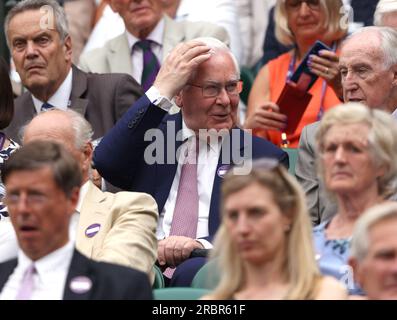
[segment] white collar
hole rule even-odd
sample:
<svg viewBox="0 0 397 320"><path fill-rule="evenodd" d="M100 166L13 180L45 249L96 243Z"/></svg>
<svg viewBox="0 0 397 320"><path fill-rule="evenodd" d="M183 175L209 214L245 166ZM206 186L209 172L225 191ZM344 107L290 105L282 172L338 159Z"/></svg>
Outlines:
<svg viewBox="0 0 397 320"><path fill-rule="evenodd" d="M67 76L61 85L58 89L54 94L54 95L49 98L47 102L52 105L58 109L65 110L70 106L70 97L72 89L72 69L71 67ZM40 113L42 105L45 102L38 99L32 95L34 105L37 113Z"/></svg>
<svg viewBox="0 0 397 320"><path fill-rule="evenodd" d="M76 207L76 210L79 214L81 211L82 203L88 191L89 187L89 180L88 180L81 186L79 194L79 198L78 203Z"/></svg>
<svg viewBox="0 0 397 320"><path fill-rule="evenodd" d="M52 272L56 269L63 265L67 258L72 257L74 248L74 244L70 239L64 246L35 261L33 261L28 257L25 254L21 249L19 249L18 256L18 267L22 268L22 270L26 270L33 262L36 270L39 275L44 275L48 273L48 272Z"/></svg>
<svg viewBox="0 0 397 320"><path fill-rule="evenodd" d="M164 17L157 23L157 24L153 31L145 38L151 40L157 44L161 46L163 45L163 38L165 26ZM129 48L132 49L136 42L142 40L136 37L126 30L127 40L128 40Z"/></svg>
<svg viewBox="0 0 397 320"><path fill-rule="evenodd" d="M397 119L397 108L393 111L392 116L396 121Z"/></svg>

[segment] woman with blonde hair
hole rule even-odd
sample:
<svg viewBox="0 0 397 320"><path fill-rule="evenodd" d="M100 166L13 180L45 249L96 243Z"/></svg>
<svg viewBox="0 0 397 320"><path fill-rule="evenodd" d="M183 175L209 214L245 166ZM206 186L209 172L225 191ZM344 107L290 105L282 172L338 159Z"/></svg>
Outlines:
<svg viewBox="0 0 397 320"><path fill-rule="evenodd" d="M275 33L279 42L285 45L294 46L292 50L268 62L259 72L255 80L250 93L248 103L247 115L244 127L248 129L254 129L254 133L271 141L277 145L288 143L289 147L297 147L301 131L304 126L320 119L325 111L340 103L339 99L342 95L337 52L341 39L346 35L347 25L343 25L343 4L341 0L278 0L275 9ZM280 113L279 107L276 103L285 85L290 79L295 70L309 50L318 39L330 47L333 51L323 50L317 55L311 55L309 62L310 71L319 77L309 91L312 97L295 131L291 134L287 134L285 139L281 140L281 134L288 124L288 120L286 116ZM292 102L290 108L295 108Z"/></svg>
<svg viewBox="0 0 397 320"><path fill-rule="evenodd" d="M346 299L345 289L334 279L321 276L315 261L311 235L311 228L305 203L303 192L295 179L281 166L271 159L263 159L253 162L251 172L247 175L234 174L233 169L228 173L222 187L223 202L222 215L222 224L216 235L212 257L221 272L219 284L212 293L203 299Z"/></svg>

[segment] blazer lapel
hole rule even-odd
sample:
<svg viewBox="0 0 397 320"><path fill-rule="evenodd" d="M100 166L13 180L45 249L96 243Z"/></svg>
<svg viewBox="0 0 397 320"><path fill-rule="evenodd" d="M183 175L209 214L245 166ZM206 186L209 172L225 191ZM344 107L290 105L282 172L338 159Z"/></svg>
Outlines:
<svg viewBox="0 0 397 320"><path fill-rule="evenodd" d="M37 113L35 107L33 103L33 99L31 94L30 93L21 97L22 101L21 105L23 106L20 110L21 117L24 119L32 119Z"/></svg>
<svg viewBox="0 0 397 320"><path fill-rule="evenodd" d="M10 260L1 264L0 267L0 292L1 292L3 288L9 277L17 266L17 259L14 259Z"/></svg>
<svg viewBox="0 0 397 320"><path fill-rule="evenodd" d="M76 239L76 247L80 252L89 257L93 257L93 250L100 236L97 234L91 237L88 235L86 235L86 231L91 227L95 225L99 225L99 228L103 227L106 219L106 211L103 207L103 203L105 202L106 198L106 194L101 191L94 186L91 181L88 181L88 189L86 194L82 202L81 210L79 219L78 228Z"/></svg>
<svg viewBox="0 0 397 320"><path fill-rule="evenodd" d="M126 32L122 34L109 42L109 49L106 53L106 59L110 69L110 73L126 73L131 74L133 68L131 58L131 52L132 48L129 48Z"/></svg>
<svg viewBox="0 0 397 320"><path fill-rule="evenodd" d="M233 130L237 130L234 134L230 134L225 137L223 141L221 150L214 179L212 194L211 199L209 219L209 232L210 236L215 234L217 230L220 223L220 208L221 186L225 173L235 164L234 160L239 160L234 158L233 151L234 145L239 146L239 154L240 156L244 155L244 150L248 147L245 143L244 136L244 131L237 128L233 128ZM223 159L222 154L224 151L229 156Z"/></svg>
<svg viewBox="0 0 397 320"><path fill-rule="evenodd" d="M164 26L163 49L163 61L176 45L184 41L185 40L185 36L184 29L180 25L170 18L168 16L164 15L164 19L165 23Z"/></svg>
<svg viewBox="0 0 397 320"><path fill-rule="evenodd" d="M90 270L89 264L90 260L82 255L75 249L74 252L67 276L65 284L63 300L88 300L92 297L96 279Z"/></svg>
<svg viewBox="0 0 397 320"><path fill-rule="evenodd" d="M84 116L88 105L89 101L86 97L87 93L88 83L87 74L81 71L73 65L72 70L73 68L72 85L72 89L70 99L70 108Z"/></svg>
<svg viewBox="0 0 397 320"><path fill-rule="evenodd" d="M161 212L168 197L177 169L178 165L176 157L176 151L182 143L182 141L178 141L175 139L176 135L182 128L182 117L180 112L173 115L166 116L159 127L159 128L164 134L164 154L165 152L164 164L155 164L155 173L156 181L155 198L158 204L159 213ZM169 145L167 140L167 133L172 137L172 143L175 143L175 150L173 150L172 155L174 159L173 163L168 164L167 157L168 149L172 150L174 147ZM175 128L175 132L168 132L168 129L171 129L174 124ZM167 127L167 122L169 122L169 127Z"/></svg>

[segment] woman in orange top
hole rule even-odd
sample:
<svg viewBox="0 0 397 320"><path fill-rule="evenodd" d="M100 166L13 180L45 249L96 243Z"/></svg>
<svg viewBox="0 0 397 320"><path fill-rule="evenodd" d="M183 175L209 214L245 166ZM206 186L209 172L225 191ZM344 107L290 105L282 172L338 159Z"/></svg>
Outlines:
<svg viewBox="0 0 397 320"><path fill-rule="evenodd" d="M287 117L279 112L279 107L275 104L286 82L293 73L307 52L318 39L337 51L340 40L345 36L347 28L343 29L345 20L342 15L344 11L340 9L343 5L341 0L278 0L275 9L276 37L284 45L295 45L294 49L269 62L259 72L252 87L249 98L245 128L254 129L254 134L267 138L277 145L284 145L280 135L286 127ZM311 71L319 77L309 91L313 96L302 117L295 132L286 136L289 147L297 147L301 131L304 126L320 119L323 113L330 108L340 103L340 98L342 94L338 64L338 56L334 51L321 50L319 56L312 55L310 61Z"/></svg>

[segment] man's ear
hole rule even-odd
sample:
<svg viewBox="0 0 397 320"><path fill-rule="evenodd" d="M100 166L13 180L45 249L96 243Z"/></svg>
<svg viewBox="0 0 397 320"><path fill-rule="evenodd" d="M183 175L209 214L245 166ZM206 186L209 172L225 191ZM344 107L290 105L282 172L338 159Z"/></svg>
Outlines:
<svg viewBox="0 0 397 320"><path fill-rule="evenodd" d="M177 95L176 94L174 99L176 104L179 108L181 108L183 107L183 91L180 91Z"/></svg>
<svg viewBox="0 0 397 320"><path fill-rule="evenodd" d="M93 146L91 142L89 142L85 144L83 152L84 158L83 163L85 171L88 167L88 170L91 166L93 154Z"/></svg>
<svg viewBox="0 0 397 320"><path fill-rule="evenodd" d="M72 43L70 35L69 35L65 38L63 46L64 47L65 57L66 61L68 62L72 60Z"/></svg>
<svg viewBox="0 0 397 320"><path fill-rule="evenodd" d="M397 64L394 64L391 69L393 73L393 77L392 84L395 86L397 86Z"/></svg>

